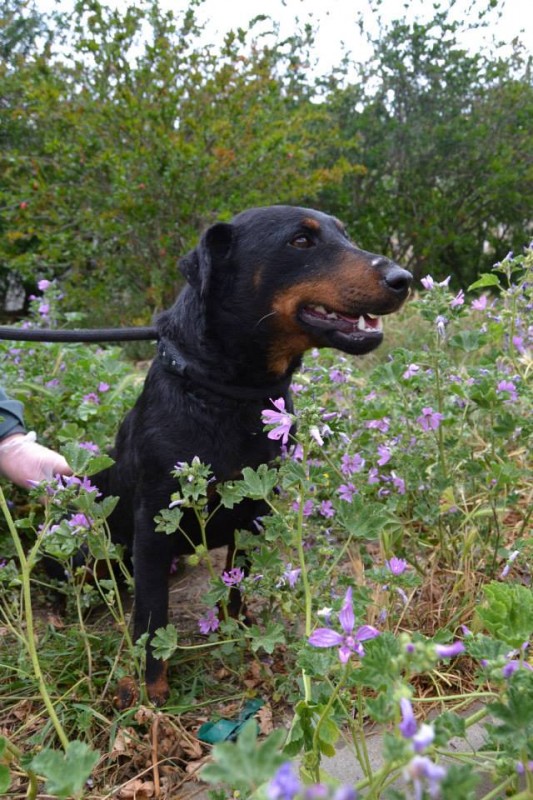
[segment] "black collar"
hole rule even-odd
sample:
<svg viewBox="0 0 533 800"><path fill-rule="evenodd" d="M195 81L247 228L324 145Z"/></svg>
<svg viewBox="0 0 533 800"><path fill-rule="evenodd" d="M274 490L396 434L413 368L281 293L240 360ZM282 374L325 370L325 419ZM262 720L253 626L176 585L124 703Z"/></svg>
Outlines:
<svg viewBox="0 0 533 800"><path fill-rule="evenodd" d="M158 345L158 353L159 359L164 369L171 373L189 381L193 385L213 393L242 402L264 399L277 398L286 394L290 386L291 376L269 385L257 387L232 385L213 381L206 377L189 363L173 342L161 336Z"/></svg>

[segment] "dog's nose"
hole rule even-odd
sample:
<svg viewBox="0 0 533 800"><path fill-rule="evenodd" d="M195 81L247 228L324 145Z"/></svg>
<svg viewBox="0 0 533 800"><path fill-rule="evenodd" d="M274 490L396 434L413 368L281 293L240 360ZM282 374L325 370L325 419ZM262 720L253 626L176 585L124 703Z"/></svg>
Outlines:
<svg viewBox="0 0 533 800"><path fill-rule="evenodd" d="M390 263L384 275L384 280L388 287L395 293L399 295L407 295L412 279L411 273L395 264Z"/></svg>

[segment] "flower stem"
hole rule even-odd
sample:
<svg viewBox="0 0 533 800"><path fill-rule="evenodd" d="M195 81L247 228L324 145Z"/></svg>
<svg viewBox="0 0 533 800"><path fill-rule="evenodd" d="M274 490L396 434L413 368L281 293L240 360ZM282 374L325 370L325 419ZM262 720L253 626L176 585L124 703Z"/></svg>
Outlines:
<svg viewBox="0 0 533 800"><path fill-rule="evenodd" d="M30 575L33 563L33 558L27 559L17 530L8 507L2 488L0 486L0 507L6 520L17 554L20 563L24 613L26 622L26 634L24 640L32 665L34 674L37 681L39 692L64 750L66 750L69 743L68 738L59 720L53 703L48 692L37 653L31 595Z"/></svg>

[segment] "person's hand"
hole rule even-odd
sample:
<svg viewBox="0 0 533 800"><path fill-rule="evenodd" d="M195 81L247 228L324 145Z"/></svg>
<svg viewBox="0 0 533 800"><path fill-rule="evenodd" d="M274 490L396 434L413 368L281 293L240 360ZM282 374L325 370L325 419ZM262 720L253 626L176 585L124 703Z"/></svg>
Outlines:
<svg viewBox="0 0 533 800"><path fill-rule="evenodd" d="M26 434L19 433L6 437L0 441L0 474L16 484L24 488L30 488L32 482L38 482L51 479L58 474L71 475L72 471L64 457L52 450L37 443L35 433L31 432Z"/></svg>

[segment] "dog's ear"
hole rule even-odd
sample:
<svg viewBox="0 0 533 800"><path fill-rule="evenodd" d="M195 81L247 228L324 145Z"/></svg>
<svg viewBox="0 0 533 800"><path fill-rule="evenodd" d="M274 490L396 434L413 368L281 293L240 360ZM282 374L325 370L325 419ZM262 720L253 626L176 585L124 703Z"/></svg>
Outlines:
<svg viewBox="0 0 533 800"><path fill-rule="evenodd" d="M233 225L225 223L217 223L208 229L203 235L198 245L180 261L180 270L190 285L198 291L203 298L208 292L212 270L229 258L233 237Z"/></svg>

